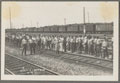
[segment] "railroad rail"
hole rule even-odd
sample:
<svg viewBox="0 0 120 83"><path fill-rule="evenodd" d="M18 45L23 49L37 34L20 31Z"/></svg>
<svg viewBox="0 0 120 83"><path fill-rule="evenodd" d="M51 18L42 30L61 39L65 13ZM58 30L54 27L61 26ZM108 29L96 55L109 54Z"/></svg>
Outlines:
<svg viewBox="0 0 120 83"><path fill-rule="evenodd" d="M56 72L46 68L38 65L30 62L17 57L6 53L5 56L5 70L6 68L5 72L6 71L9 73L17 75L60 75L60 74Z"/></svg>
<svg viewBox="0 0 120 83"><path fill-rule="evenodd" d="M14 75L14 73L9 70L10 69L5 68L5 74L12 75Z"/></svg>
<svg viewBox="0 0 120 83"><path fill-rule="evenodd" d="M106 69L113 70L113 61L111 60L101 59L103 58L99 58L92 56L94 57L90 56L86 56L82 54L76 54L63 52L61 56L57 56L58 58L66 61L69 61L77 63L84 63L92 66L99 67ZM48 52L47 54L53 56L56 56L56 54L54 55L52 53Z"/></svg>

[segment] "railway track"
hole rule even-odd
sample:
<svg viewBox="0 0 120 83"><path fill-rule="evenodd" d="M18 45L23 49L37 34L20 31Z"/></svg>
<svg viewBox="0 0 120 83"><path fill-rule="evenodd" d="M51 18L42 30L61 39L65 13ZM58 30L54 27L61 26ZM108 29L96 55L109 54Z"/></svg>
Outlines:
<svg viewBox="0 0 120 83"><path fill-rule="evenodd" d="M113 70L113 61L99 58L90 56L86 56L79 54L68 53L64 53L61 55L57 56L59 59L66 61L77 63L80 64L78 63L83 63L96 67L105 68L103 69ZM51 52L45 52L49 55L57 57L56 56L56 54L52 54Z"/></svg>
<svg viewBox="0 0 120 83"><path fill-rule="evenodd" d="M5 74L12 75L14 75L14 73L9 70L10 69L5 68Z"/></svg>
<svg viewBox="0 0 120 83"><path fill-rule="evenodd" d="M58 73L53 71L46 68L32 63L17 57L9 54L5 54L5 72L8 74L23 75L61 75Z"/></svg>

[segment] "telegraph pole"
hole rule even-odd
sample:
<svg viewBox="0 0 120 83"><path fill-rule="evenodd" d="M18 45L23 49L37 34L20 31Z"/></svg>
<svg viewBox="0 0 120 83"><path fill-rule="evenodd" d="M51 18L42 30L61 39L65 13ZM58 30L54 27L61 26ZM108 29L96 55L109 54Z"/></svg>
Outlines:
<svg viewBox="0 0 120 83"><path fill-rule="evenodd" d="M85 7L83 7L83 15L84 25L86 21L85 18Z"/></svg>
<svg viewBox="0 0 120 83"><path fill-rule="evenodd" d="M89 11L88 14L88 23L90 23L89 16Z"/></svg>
<svg viewBox="0 0 120 83"><path fill-rule="evenodd" d="M11 7L9 7L9 15L10 19L9 17L10 23L10 29L12 29L12 25L11 14Z"/></svg>
<svg viewBox="0 0 120 83"><path fill-rule="evenodd" d="M84 24L83 33L86 34L86 27L85 22L86 24L85 13L85 7L83 7L83 20Z"/></svg>

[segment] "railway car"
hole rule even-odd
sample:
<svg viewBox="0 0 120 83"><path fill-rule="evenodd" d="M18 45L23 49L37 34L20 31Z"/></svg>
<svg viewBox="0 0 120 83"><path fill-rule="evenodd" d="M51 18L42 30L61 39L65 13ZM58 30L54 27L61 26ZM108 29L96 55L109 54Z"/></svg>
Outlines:
<svg viewBox="0 0 120 83"><path fill-rule="evenodd" d="M100 23L96 24L96 32L99 33L113 33L113 23Z"/></svg>
<svg viewBox="0 0 120 83"><path fill-rule="evenodd" d="M38 30L38 28L36 28L35 27L34 32L37 32Z"/></svg>
<svg viewBox="0 0 120 83"><path fill-rule="evenodd" d="M45 26L44 28L44 32L50 32L51 30L49 26Z"/></svg>
<svg viewBox="0 0 120 83"><path fill-rule="evenodd" d="M67 26L65 25L60 25L62 26L58 26L59 28L59 30L60 34L62 32L67 32Z"/></svg>
<svg viewBox="0 0 120 83"><path fill-rule="evenodd" d="M10 29L5 29L5 32L10 32Z"/></svg>
<svg viewBox="0 0 120 83"><path fill-rule="evenodd" d="M28 32L33 30L34 32L34 29L30 28L28 28L28 27L23 30L26 32Z"/></svg>
<svg viewBox="0 0 120 83"><path fill-rule="evenodd" d="M84 25L83 24L79 24L78 27L78 31L79 33L83 33Z"/></svg>
<svg viewBox="0 0 120 83"><path fill-rule="evenodd" d="M49 27L51 31L49 32L58 32L59 31L59 27L56 25L51 26Z"/></svg>
<svg viewBox="0 0 120 83"><path fill-rule="evenodd" d="M22 27L21 32L24 32L24 28L23 29Z"/></svg>
<svg viewBox="0 0 120 83"><path fill-rule="evenodd" d="M87 23L86 25L85 23L86 33L91 33L89 34L95 33L95 24L91 23Z"/></svg>
<svg viewBox="0 0 120 83"><path fill-rule="evenodd" d="M32 27L28 29L31 31L29 32L35 32L36 27Z"/></svg>
<svg viewBox="0 0 120 83"><path fill-rule="evenodd" d="M38 32L43 32L44 31L44 27L39 27L38 30Z"/></svg>
<svg viewBox="0 0 120 83"><path fill-rule="evenodd" d="M113 23L87 23L85 24L74 24L64 25L60 25L46 26L37 28L35 27L29 27L18 29L6 29L6 32L26 32L24 33L28 32L33 33L31 32L35 33L39 32L43 33L47 33L47 32L52 34L53 33L67 33L65 34L70 33L78 33L83 34L84 27L86 30L86 34L112 34L113 32Z"/></svg>
<svg viewBox="0 0 120 83"><path fill-rule="evenodd" d="M67 32L78 32L79 26L78 24L71 24L67 26Z"/></svg>

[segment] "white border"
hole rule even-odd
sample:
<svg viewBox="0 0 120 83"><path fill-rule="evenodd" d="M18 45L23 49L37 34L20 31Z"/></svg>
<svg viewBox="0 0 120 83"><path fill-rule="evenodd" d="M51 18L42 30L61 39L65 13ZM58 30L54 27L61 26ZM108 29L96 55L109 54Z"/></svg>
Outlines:
<svg viewBox="0 0 120 83"><path fill-rule="evenodd" d="M47 76L49 75L45 76L46 75L42 76L34 75L30 76L20 75L5 75L4 72L4 62L5 58L4 60L5 56L4 58L5 50L4 51L5 47L5 29L3 28L1 28L1 80L34 80L49 81L47 80L52 81L118 81L118 62L119 56L118 58L119 47L118 49L119 43L118 38L119 34L118 33L119 29L118 26L119 28L118 24L118 20L117 18L116 23L114 23L115 27L114 28L114 40L113 38L114 42L113 45L114 49L114 53L112 54L114 54L113 67L113 75L111 76L79 76L79 75L77 76L73 75L75 76L71 75L73 76L68 75L54 76ZM2 25L2 20L1 22L1 27Z"/></svg>

